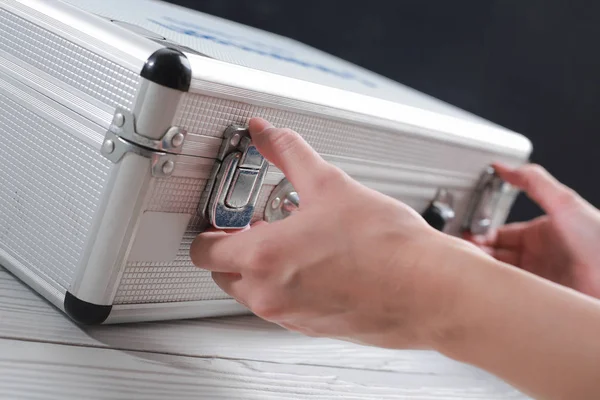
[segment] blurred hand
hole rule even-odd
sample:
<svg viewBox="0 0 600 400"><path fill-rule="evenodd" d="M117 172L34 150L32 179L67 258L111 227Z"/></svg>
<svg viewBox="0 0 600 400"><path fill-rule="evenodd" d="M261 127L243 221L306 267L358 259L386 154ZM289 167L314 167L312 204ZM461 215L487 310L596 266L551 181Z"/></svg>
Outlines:
<svg viewBox="0 0 600 400"><path fill-rule="evenodd" d="M521 268L542 277L589 295L600 298L600 211L587 202L569 188L559 182L540 166L530 164L515 170L510 169L502 165L495 166L500 177L514 186L522 190L545 211L545 215L528 222L522 222L505 225L486 237L472 237L473 242L497 259Z"/></svg>
<svg viewBox="0 0 600 400"><path fill-rule="evenodd" d="M428 347L432 336L452 322L455 299L461 292L459 285L468 258L490 260L488 256L468 242L442 234L432 228L412 209L396 200L362 186L337 168L323 160L297 133L287 129L277 129L260 119L252 119L249 128L253 140L259 151L285 174L297 191L301 200L299 210L287 218L270 224L260 223L249 229L230 234L222 232L207 232L198 236L191 246L191 257L195 265L212 271L213 280L226 292L259 316L287 328L312 336L324 336L383 347L404 348Z"/></svg>

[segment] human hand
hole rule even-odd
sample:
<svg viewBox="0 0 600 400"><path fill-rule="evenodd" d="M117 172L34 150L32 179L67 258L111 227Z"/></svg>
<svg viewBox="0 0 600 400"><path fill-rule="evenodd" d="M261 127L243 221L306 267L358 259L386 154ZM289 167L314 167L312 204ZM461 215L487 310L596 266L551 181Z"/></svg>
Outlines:
<svg viewBox="0 0 600 400"><path fill-rule="evenodd" d="M600 325L600 306L595 300L494 259L471 243L442 233L430 227L416 212L400 202L364 187L324 160L294 132L270 127L266 121L254 118L250 124L250 133L259 151L282 171L298 191L301 200L299 210L287 218L270 224L260 222L251 228L231 234L217 231L203 233L192 243L190 256L196 265L212 271L213 279L222 289L262 318L311 336L323 336L387 348L428 348L491 372L536 398L597 398L597 369L600 352L597 336ZM596 210L546 177L524 180L529 193L550 211L553 230L534 229L532 237L547 231L558 235L549 247L572 263L571 270L586 271L577 265L590 260L597 240L583 243L584 237L599 233L593 224L578 225L588 219L598 218ZM495 245L491 253L506 261L514 251L504 253L501 237L514 237L510 234L487 240L486 245ZM498 167L506 181L518 182L506 169ZM546 258L542 238L538 242L536 255ZM555 188L551 197L541 197L540 189ZM540 267L549 263L543 261L535 264ZM553 265L558 270L561 265L557 260Z"/></svg>
<svg viewBox="0 0 600 400"><path fill-rule="evenodd" d="M500 261L516 266L542 277L589 295L600 298L600 211L587 202L572 190L559 182L542 167L530 164L515 170L510 169L502 165L495 166L500 178L522 190L545 211L545 215L531 221L508 224L486 236L470 238L474 243Z"/></svg>
<svg viewBox="0 0 600 400"><path fill-rule="evenodd" d="M491 259L468 242L443 234L430 227L417 212L398 201L360 185L339 169L323 160L297 133L286 129L277 129L260 119L251 119L249 128L253 141L261 153L285 174L299 194L301 201L300 209L286 219L269 224L262 222L249 229L231 234L217 231L203 233L192 243L190 256L195 265L210 270L215 281L222 289L259 316L287 328L312 336L326 336L364 344L395 348L428 348L433 337L452 323L454 299L461 292L459 282L468 257Z"/></svg>

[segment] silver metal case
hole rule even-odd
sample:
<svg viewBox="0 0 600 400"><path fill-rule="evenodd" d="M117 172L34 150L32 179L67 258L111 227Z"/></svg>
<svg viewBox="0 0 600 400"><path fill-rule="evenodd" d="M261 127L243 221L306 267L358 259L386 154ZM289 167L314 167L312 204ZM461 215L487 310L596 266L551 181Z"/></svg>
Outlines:
<svg viewBox="0 0 600 400"><path fill-rule="evenodd" d="M80 324L96 324L244 314L247 310L220 290L207 272L193 267L188 254L192 240L210 225L226 229L243 227L251 221L284 219L301 201L285 177L256 151L244 129L250 117L261 116L276 125L296 130L325 158L362 183L402 201L419 211L431 225L454 236L467 229L479 233L505 222L517 192L498 180L489 164L497 160L516 167L528 160L532 144L520 135L304 45L280 37L154 0L106 1L79 0L4 0L0 6L0 136L0 263Z"/></svg>

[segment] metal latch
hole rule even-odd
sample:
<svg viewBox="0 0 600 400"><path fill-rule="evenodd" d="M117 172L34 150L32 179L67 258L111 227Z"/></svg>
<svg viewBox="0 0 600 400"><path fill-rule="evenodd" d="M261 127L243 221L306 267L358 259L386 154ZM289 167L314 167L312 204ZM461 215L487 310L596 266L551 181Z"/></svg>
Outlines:
<svg viewBox="0 0 600 400"><path fill-rule="evenodd" d="M219 229L241 229L250 224L255 210L256 202L268 169L268 163L252 143L246 126L232 125L226 129L223 135L223 141L206 190L205 200L201 206L203 215L205 215L212 226Z"/></svg>
<svg viewBox="0 0 600 400"><path fill-rule="evenodd" d="M474 194L468 207L462 228L463 231L474 235L482 235L487 233L492 226L499 202L504 194L507 187L506 183L497 175L495 169L490 166L483 173L475 189Z"/></svg>

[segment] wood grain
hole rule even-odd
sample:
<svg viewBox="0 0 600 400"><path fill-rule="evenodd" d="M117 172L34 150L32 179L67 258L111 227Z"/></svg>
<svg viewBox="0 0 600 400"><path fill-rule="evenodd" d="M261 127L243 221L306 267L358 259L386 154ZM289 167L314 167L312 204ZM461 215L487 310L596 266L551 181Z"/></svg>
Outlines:
<svg viewBox="0 0 600 400"><path fill-rule="evenodd" d="M311 338L290 332L252 316L240 317L145 323L85 328L79 327L51 305L6 272L0 271L0 318L3 322L0 327L0 337L7 338L71 344L203 357L221 357L295 364L334 366L343 365L347 368L462 375L478 375L479 371L445 358L436 353L413 351L394 351L365 347L334 340Z"/></svg>
<svg viewBox="0 0 600 400"><path fill-rule="evenodd" d="M494 381L476 381L466 378L449 377L433 380L424 375L400 375L391 373L337 369L333 368L281 365L263 362L197 358L42 343L36 343L2 339L0 343L0 397L26 399L260 399L475 399L522 399L521 394Z"/></svg>
<svg viewBox="0 0 600 400"><path fill-rule="evenodd" d="M201 359L224 359L241 363L260 362L278 366L277 371L286 368L316 371L323 367L335 368L336 373L365 374L372 372L383 374L393 381L414 381L426 386L440 385L450 392L454 390L465 390L467 381L473 390L481 388L497 389L502 399L514 393L508 385L480 370L448 359L435 352L421 351L395 351L361 346L335 340L311 338L290 332L252 316L116 325L87 328L82 328L73 323L59 311L7 272L0 268L0 337L6 339L80 346L103 351L108 348L124 351L134 351L149 357L185 356ZM419 396L402 398L440 398Z"/></svg>

